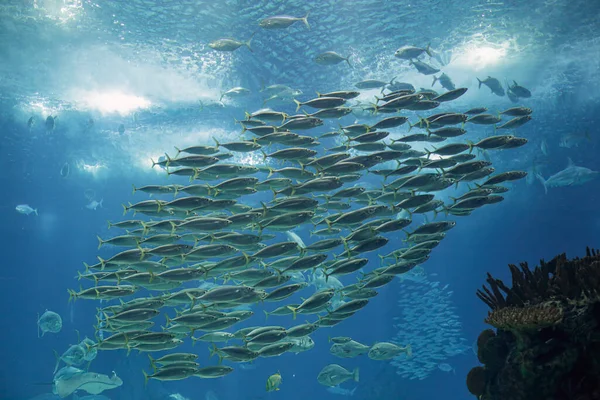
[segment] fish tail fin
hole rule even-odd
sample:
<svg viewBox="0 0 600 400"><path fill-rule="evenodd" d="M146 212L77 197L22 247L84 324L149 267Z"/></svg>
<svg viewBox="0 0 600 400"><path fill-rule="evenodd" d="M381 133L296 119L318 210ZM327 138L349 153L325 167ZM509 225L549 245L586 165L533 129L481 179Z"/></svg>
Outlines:
<svg viewBox="0 0 600 400"><path fill-rule="evenodd" d="M38 209L37 208L33 210L36 216L39 216L38 211Z"/></svg>
<svg viewBox="0 0 600 400"><path fill-rule="evenodd" d="M353 67L349 60L350 56L349 54L349 56L345 58L345 60L350 67L353 68Z"/></svg>
<svg viewBox="0 0 600 400"><path fill-rule="evenodd" d="M58 369L58 367L60 363L60 357L56 350L53 349L54 354L56 359L56 363L54 372L55 374Z"/></svg>
<svg viewBox="0 0 600 400"><path fill-rule="evenodd" d="M265 321L267 321L269 316L269 312L268 312L265 310L263 310L263 311L265 315Z"/></svg>
<svg viewBox="0 0 600 400"><path fill-rule="evenodd" d="M293 315L293 319L295 320L297 316L297 308L290 306L287 307L287 308L292 311Z"/></svg>
<svg viewBox="0 0 600 400"><path fill-rule="evenodd" d="M407 358L412 358L412 348L410 344L409 343L406 347L406 350Z"/></svg>
<svg viewBox="0 0 600 400"><path fill-rule="evenodd" d="M473 150L474 146L475 148L475 143L471 142L473 141L467 140L466 139L466 143L469 147L469 154L471 154Z"/></svg>
<svg viewBox="0 0 600 400"><path fill-rule="evenodd" d="M155 361L149 353L148 355L151 367L152 368L154 372L156 372L157 368Z"/></svg>
<svg viewBox="0 0 600 400"><path fill-rule="evenodd" d="M101 270L104 270L106 264L106 260L102 259L101 257L97 256L97 257L100 262L101 266Z"/></svg>
<svg viewBox="0 0 600 400"><path fill-rule="evenodd" d="M542 174L536 173L536 177L540 182L543 186L546 194L548 193L547 181L540 175Z"/></svg>
<svg viewBox="0 0 600 400"><path fill-rule="evenodd" d="M432 88L439 79L438 77L434 76L433 77Z"/></svg>
<svg viewBox="0 0 600 400"><path fill-rule="evenodd" d="M122 204L123 210L124 208L123 215L126 215L128 211L128 209L126 205L124 204Z"/></svg>
<svg viewBox="0 0 600 400"><path fill-rule="evenodd" d="M478 87L480 90L482 83L482 82L479 78L475 78L478 80Z"/></svg>
<svg viewBox="0 0 600 400"><path fill-rule="evenodd" d="M209 357L211 357L215 355L216 353L218 356L218 348L217 348L215 343L212 343L212 348L209 348L209 353L210 353Z"/></svg>
<svg viewBox="0 0 600 400"><path fill-rule="evenodd" d="M165 156L167 160L165 167L169 167L173 160L173 159L169 158L171 157L166 153L165 152Z"/></svg>
<svg viewBox="0 0 600 400"><path fill-rule="evenodd" d="M354 381L359 382L359 369L358 367L354 369L353 373L353 377Z"/></svg>
<svg viewBox="0 0 600 400"><path fill-rule="evenodd" d="M426 54L430 57L432 57L431 49L430 47L430 43L428 43L428 44L424 50L425 50Z"/></svg>
<svg viewBox="0 0 600 400"><path fill-rule="evenodd" d="M245 43L244 41L244 44L252 53L253 51L251 47L251 43L253 38L256 33L255 31Z"/></svg>
<svg viewBox="0 0 600 400"><path fill-rule="evenodd" d="M147 371L142 370L144 377L144 385L146 386L148 382L149 378L149 375L145 372Z"/></svg>
<svg viewBox="0 0 600 400"><path fill-rule="evenodd" d="M296 108L296 112L298 112L298 111L302 105L301 102L296 99L293 99L294 103L296 103L297 107Z"/></svg>
<svg viewBox="0 0 600 400"><path fill-rule="evenodd" d="M305 16L302 18L301 19L302 21L306 26L309 30L311 29L308 21L309 12L307 12Z"/></svg>

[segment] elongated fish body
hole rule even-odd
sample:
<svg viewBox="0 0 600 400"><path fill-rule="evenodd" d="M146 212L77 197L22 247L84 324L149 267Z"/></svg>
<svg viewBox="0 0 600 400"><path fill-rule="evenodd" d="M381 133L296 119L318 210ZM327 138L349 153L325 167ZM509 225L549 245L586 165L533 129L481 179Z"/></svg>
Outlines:
<svg viewBox="0 0 600 400"><path fill-rule="evenodd" d="M591 170L587 168L578 166L568 157L568 164L565 169L551 176L547 179L545 179L539 174L536 175L538 179L543 186L546 194L548 192L548 188L573 186L582 185L597 178L600 174L600 172Z"/></svg>

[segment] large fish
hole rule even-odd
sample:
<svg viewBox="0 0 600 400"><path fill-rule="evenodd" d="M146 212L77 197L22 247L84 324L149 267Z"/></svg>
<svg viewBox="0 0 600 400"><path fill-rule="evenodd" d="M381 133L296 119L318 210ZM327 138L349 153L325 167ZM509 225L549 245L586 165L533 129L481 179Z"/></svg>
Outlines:
<svg viewBox="0 0 600 400"><path fill-rule="evenodd" d="M551 176L547 179L545 179L539 174L535 175L543 186L546 194L548 192L548 188L555 187L561 187L581 185L597 178L600 172L591 170L587 168L578 166L568 157L568 164L565 169Z"/></svg>
<svg viewBox="0 0 600 400"><path fill-rule="evenodd" d="M106 375L92 372L86 372L58 378L54 382L54 392L62 398L66 398L67 397L77 390L81 390L91 394L99 394L106 390L112 389L120 386L124 383L115 373L110 377Z"/></svg>

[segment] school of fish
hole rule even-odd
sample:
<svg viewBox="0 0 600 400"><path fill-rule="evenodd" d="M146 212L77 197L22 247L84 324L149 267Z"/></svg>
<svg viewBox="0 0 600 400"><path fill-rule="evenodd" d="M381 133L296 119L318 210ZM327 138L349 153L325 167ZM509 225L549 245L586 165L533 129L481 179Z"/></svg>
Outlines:
<svg viewBox="0 0 600 400"><path fill-rule="evenodd" d="M264 108L249 113L240 122L243 136L237 141L187 146L152 163L166 170L173 184L133 187L150 198L122 206L132 218L108 224L121 234L108 238L99 238L99 248L109 245L119 249L85 268L78 277L90 283L84 290L69 290L70 299L102 300L98 315L99 341L79 345L82 358L90 351L169 352L159 358L150 357L152 372L143 371L145 379L168 381L190 378L217 378L233 373L236 364L310 350L314 345L310 334L339 324L365 308L382 287L426 262L459 219L482 207L503 201L504 183L521 179L528 174L522 171L496 171L488 158L479 155L518 148L528 142L513 131L531 120L532 110L523 106L489 112L485 106L461 111L451 105L469 89L456 87L444 73L437 80L447 91L440 93L430 89L417 90L409 83L371 79L355 83L355 88L318 94L314 99L280 85L265 88L266 100L277 98L295 102L297 115ZM409 343L398 344L383 342L365 346L347 337L334 338L331 353L343 358L367 354L373 360L389 360L401 354L417 358ZM358 109L379 117L375 124L354 123L326 133L310 134L330 120L336 120ZM431 75L440 71L418 59L431 54L428 47L400 47L393 56L410 62L422 74ZM358 380L358 369L352 372L334 363L323 368L316 380L331 388L348 379ZM206 343L215 359L214 365L199 366L196 354L175 352L186 341ZM278 16L260 20L262 29L284 29L299 21L309 27L307 17ZM296 321L299 314L313 322L293 323L289 326L267 325L265 315L253 311L263 307L266 317L286 315ZM224 38L208 45L217 51L233 51L243 46L251 50L251 37L246 43ZM317 64L328 65L351 61L333 52L326 52L313 59ZM233 162L237 154L260 154L264 162L256 166ZM363 89L382 91L369 106L355 101ZM340 283L310 292L309 276ZM480 82L499 95L505 95L499 82L490 77ZM487 137L478 138L468 132L474 125L489 125ZM508 91L518 98L531 96L515 82ZM267 390L277 390L282 377L272 376L267 383ZM463 193L449 201L443 191L452 187ZM234 88L222 96L245 95L245 88Z"/></svg>

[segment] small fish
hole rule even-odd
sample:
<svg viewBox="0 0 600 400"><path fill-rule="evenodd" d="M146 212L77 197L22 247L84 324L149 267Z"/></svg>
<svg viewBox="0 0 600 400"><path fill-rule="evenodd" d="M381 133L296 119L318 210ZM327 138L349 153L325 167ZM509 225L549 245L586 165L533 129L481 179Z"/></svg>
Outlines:
<svg viewBox="0 0 600 400"><path fill-rule="evenodd" d="M17 205L15 209L17 212L22 214L29 215L34 212L37 217L38 213L38 209L34 209L28 205L26 204L20 204L22 205Z"/></svg>
<svg viewBox="0 0 600 400"><path fill-rule="evenodd" d="M441 71L440 70L430 65L425 63L418 60L411 60L410 64L414 66L417 70L420 73L424 75L432 75L437 73Z"/></svg>
<svg viewBox="0 0 600 400"><path fill-rule="evenodd" d="M68 163L66 161L61 168L60 173L60 174L62 178L66 178L69 176L70 172L70 167Z"/></svg>
<svg viewBox="0 0 600 400"><path fill-rule="evenodd" d="M522 86L518 85L516 81L513 80L513 85L509 85L509 91L519 98L529 98L531 97L531 93L529 90Z"/></svg>
<svg viewBox="0 0 600 400"><path fill-rule="evenodd" d="M94 211L99 207L103 208L103 200L102 198L99 202L95 200L93 200L88 204L85 206L87 209L94 210Z"/></svg>
<svg viewBox="0 0 600 400"><path fill-rule="evenodd" d="M435 83L439 81L442 86L443 87L449 91L455 90L455 86L450 77L444 73L438 77L434 76L433 80L432 87L436 84Z"/></svg>
<svg viewBox="0 0 600 400"><path fill-rule="evenodd" d="M400 48L395 51L394 56L401 59L408 60L416 59L424 53L432 57L432 54L430 50L430 46L429 44L424 48L417 47L411 46L404 46Z"/></svg>
<svg viewBox="0 0 600 400"><path fill-rule="evenodd" d="M278 372L272 375L267 379L266 386L266 390L267 392L278 391L280 390L279 387L282 382L282 378L280 373L278 370Z"/></svg>
<svg viewBox="0 0 600 400"><path fill-rule="evenodd" d="M569 149L574 147L578 147L587 141L592 141L588 130L583 133L573 133L564 135L560 137L559 146L560 147Z"/></svg>
<svg viewBox="0 0 600 400"><path fill-rule="evenodd" d="M222 93L220 98L219 101L221 101L223 97L230 97L234 98L237 97L241 97L249 95L251 93L250 90L242 87L235 87L233 88L228 90Z"/></svg>
<svg viewBox="0 0 600 400"><path fill-rule="evenodd" d="M349 60L349 56L344 58L344 57L333 51L328 51L318 55L314 59L315 63L322 65L335 65L341 62L346 61L351 68L352 66Z"/></svg>
<svg viewBox="0 0 600 400"><path fill-rule="evenodd" d="M353 396L357 388L358 387L356 387L351 390L343 388L339 386L334 386L332 387L328 387L326 390L331 393L340 395L345 396Z"/></svg>
<svg viewBox="0 0 600 400"><path fill-rule="evenodd" d="M311 29L308 20L309 12L304 17L282 16L276 16L270 17L263 19L259 22L259 26L264 29L285 29L297 22L301 21L305 24L308 29Z"/></svg>
<svg viewBox="0 0 600 400"><path fill-rule="evenodd" d="M479 84L479 88L480 90L482 84L488 86L492 92L493 93L501 97L505 95L505 92L499 80L490 76L483 80L483 81L478 78L477 79Z"/></svg>
<svg viewBox="0 0 600 400"><path fill-rule="evenodd" d="M548 156L548 147L547 143L545 139L544 139L541 141L540 148L542 152L545 156Z"/></svg>
<svg viewBox="0 0 600 400"><path fill-rule="evenodd" d="M330 364L323 368L319 374L317 380L320 384L331 387L336 386L350 379L354 379L354 381L359 382L359 369L357 368L352 372L337 364Z"/></svg>
<svg viewBox="0 0 600 400"><path fill-rule="evenodd" d="M251 42L254 34L245 42L241 42L237 40L229 38L225 38L219 39L209 43L208 46L213 49L218 51L231 52L236 50L242 46L246 46L252 53Z"/></svg>
<svg viewBox="0 0 600 400"><path fill-rule="evenodd" d="M439 365L438 363L438 367L441 371L448 372L453 372L454 375L455 373L455 369L450 365L446 363L440 363Z"/></svg>

